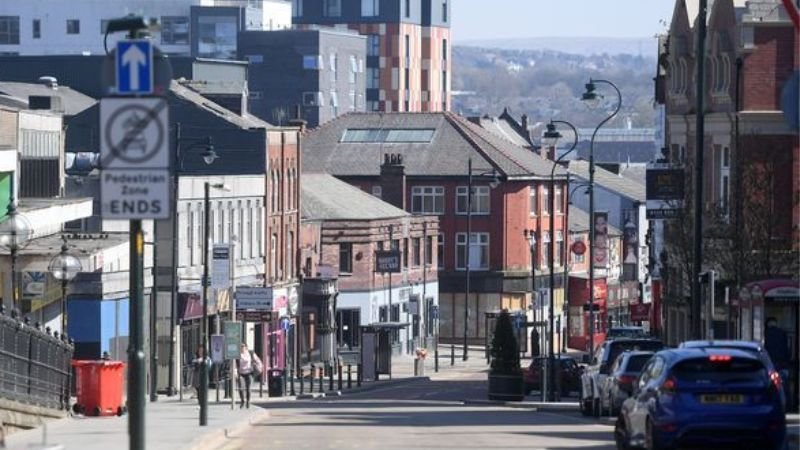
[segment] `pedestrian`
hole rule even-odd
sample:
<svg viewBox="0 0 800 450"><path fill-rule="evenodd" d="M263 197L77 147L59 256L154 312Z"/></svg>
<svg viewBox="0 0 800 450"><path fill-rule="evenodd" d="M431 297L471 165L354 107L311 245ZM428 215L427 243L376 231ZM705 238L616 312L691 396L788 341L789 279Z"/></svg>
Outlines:
<svg viewBox="0 0 800 450"><path fill-rule="evenodd" d="M532 357L540 356L541 351L540 348L540 341L539 334L538 330L534 327L531 331L531 353Z"/></svg>
<svg viewBox="0 0 800 450"><path fill-rule="evenodd" d="M764 336L764 346L781 378L783 385L790 403L794 401L791 395L790 385L792 381L790 376L791 358L787 335L786 332L777 325L777 320L774 316L766 319L766 326Z"/></svg>
<svg viewBox="0 0 800 450"><path fill-rule="evenodd" d="M195 356L192 362L193 370L193 377L192 384L196 391L198 402L200 403L202 393L200 387L200 380L204 363L205 365L206 373L210 373L211 369L213 363L209 357L205 356L205 349L201 344L197 349Z"/></svg>
<svg viewBox="0 0 800 450"><path fill-rule="evenodd" d="M263 371L263 364L257 354L248 349L247 343L240 343L240 356L238 360L239 387L240 403L240 409L245 407L249 408L251 395L250 390L251 384L254 376L259 376Z"/></svg>

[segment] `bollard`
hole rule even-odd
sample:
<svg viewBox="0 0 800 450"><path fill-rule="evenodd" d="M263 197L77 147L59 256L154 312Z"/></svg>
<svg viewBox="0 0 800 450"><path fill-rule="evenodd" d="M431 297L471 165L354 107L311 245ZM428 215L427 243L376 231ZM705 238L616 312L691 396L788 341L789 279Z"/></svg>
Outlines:
<svg viewBox="0 0 800 450"><path fill-rule="evenodd" d="M319 369L318 373L319 381L319 391L321 394L324 390L324 366L320 368Z"/></svg>
<svg viewBox="0 0 800 450"><path fill-rule="evenodd" d="M290 367L289 375L290 377L290 393L291 397L296 395L295 390L294 369L293 367Z"/></svg>
<svg viewBox="0 0 800 450"><path fill-rule="evenodd" d="M451 344L451 366L454 366L455 356L455 345L453 344Z"/></svg>
<svg viewBox="0 0 800 450"><path fill-rule="evenodd" d="M263 378L264 374L263 373L258 376L259 380L259 397L262 398L263 398Z"/></svg>
<svg viewBox="0 0 800 450"><path fill-rule="evenodd" d="M435 365L434 369L436 373L437 372L439 371L439 356L438 345L435 349L434 353L435 361Z"/></svg>
<svg viewBox="0 0 800 450"><path fill-rule="evenodd" d="M332 365L327 367L328 372L329 384L329 391L333 391L334 389L334 369Z"/></svg>
<svg viewBox="0 0 800 450"><path fill-rule="evenodd" d="M316 366L312 365L311 366L309 374L309 392L312 393L314 392L314 385L315 371L315 367Z"/></svg>
<svg viewBox="0 0 800 450"><path fill-rule="evenodd" d="M357 376L357 386L360 387L362 382L362 364L360 363L358 364L357 365L357 371L358 369Z"/></svg>
<svg viewBox="0 0 800 450"><path fill-rule="evenodd" d="M300 368L299 374L300 388L300 393L301 395L304 394L304 373L303 368Z"/></svg>
<svg viewBox="0 0 800 450"><path fill-rule="evenodd" d="M351 369L352 369L351 364L348 364L347 367L347 385L348 389L351 389L352 387L352 379L351 374L352 376Z"/></svg>
<svg viewBox="0 0 800 450"><path fill-rule="evenodd" d="M341 391L343 386L342 381L342 365L340 364L337 365L338 369L338 390Z"/></svg>

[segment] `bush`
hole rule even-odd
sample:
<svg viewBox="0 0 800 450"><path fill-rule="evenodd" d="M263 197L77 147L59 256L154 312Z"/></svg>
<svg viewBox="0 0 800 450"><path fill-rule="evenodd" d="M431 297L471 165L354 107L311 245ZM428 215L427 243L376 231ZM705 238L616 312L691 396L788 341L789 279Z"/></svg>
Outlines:
<svg viewBox="0 0 800 450"><path fill-rule="evenodd" d="M503 309L497 319L491 349L491 373L495 374L516 375L521 373L519 350L517 340L514 334L510 313L505 309Z"/></svg>

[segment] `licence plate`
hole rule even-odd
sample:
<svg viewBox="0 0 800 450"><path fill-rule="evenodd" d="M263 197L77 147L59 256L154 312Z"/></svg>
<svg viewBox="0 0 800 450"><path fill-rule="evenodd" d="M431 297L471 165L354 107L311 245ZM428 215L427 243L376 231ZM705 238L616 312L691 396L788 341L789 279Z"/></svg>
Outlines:
<svg viewBox="0 0 800 450"><path fill-rule="evenodd" d="M701 403L708 404L739 404L744 403L744 396L737 394L708 394L700 396Z"/></svg>

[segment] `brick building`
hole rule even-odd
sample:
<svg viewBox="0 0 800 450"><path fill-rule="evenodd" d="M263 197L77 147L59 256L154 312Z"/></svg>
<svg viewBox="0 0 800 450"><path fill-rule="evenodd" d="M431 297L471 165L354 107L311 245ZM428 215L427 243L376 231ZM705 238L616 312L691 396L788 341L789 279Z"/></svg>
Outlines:
<svg viewBox="0 0 800 450"><path fill-rule="evenodd" d="M359 327L384 322L408 324L392 335L395 352L411 351L434 334L433 310L438 304L437 253L438 217L432 216L412 215L329 175L318 173L304 173L302 191L304 240L302 254L304 266L305 283L318 284L317 278L335 278L337 287L333 306L336 342L340 347L351 348L361 346ZM320 325L319 317L323 317L328 296L310 294L304 290L302 315L304 334L303 342L311 345L301 348L301 353L313 354L319 341L312 338L314 328ZM393 274L377 272L376 252L396 248L400 253L400 270Z"/></svg>
<svg viewBox="0 0 800 450"><path fill-rule="evenodd" d="M293 23L301 28L310 28L319 25L356 30L367 37L366 81L367 85L367 111L402 111L406 112L447 111L450 107L451 50L450 21L451 0L293 0Z"/></svg>
<svg viewBox="0 0 800 450"><path fill-rule="evenodd" d="M706 52L705 113L703 197L704 253L703 270L713 269L718 273L717 298L723 298L727 287L735 307L730 311L717 310L716 336L727 334L746 339L761 340L765 318L774 316L790 337L793 355L797 358L797 324L800 289L780 301L768 292L761 292L756 300L750 300L749 283L776 278L791 278L797 281L800 214L800 144L796 123L793 128L782 113L782 96L788 80L800 62L796 32L780 0L716 0L709 9ZM674 343L687 338L690 320L687 304L694 270L691 266L692 213L694 209L695 128L697 91L693 75L696 71L696 39L698 4L696 0L677 0L668 36L661 50L656 96L666 107L666 143L670 163L686 169L685 216L666 223L663 277L666 285L664 314L667 342ZM737 325L731 333L720 317Z"/></svg>
<svg viewBox="0 0 800 450"><path fill-rule="evenodd" d="M367 113L344 115L305 135L303 150L303 172L327 172L413 214L435 215L439 217L438 252L437 256L440 306L440 335L443 341L461 341L465 326L466 270L467 254L471 262L467 332L473 342L482 344L485 336L484 312L505 308L527 310L531 302L531 254L525 231L533 230L537 239L536 288L547 287L548 244L553 238L556 250L556 311L563 311L563 268L566 228L566 179L564 170L556 167L556 230L549 230L548 186L553 163L531 152L494 135L461 117L450 113ZM473 192L470 251L467 251L467 224L468 163L471 158L473 169Z"/></svg>

